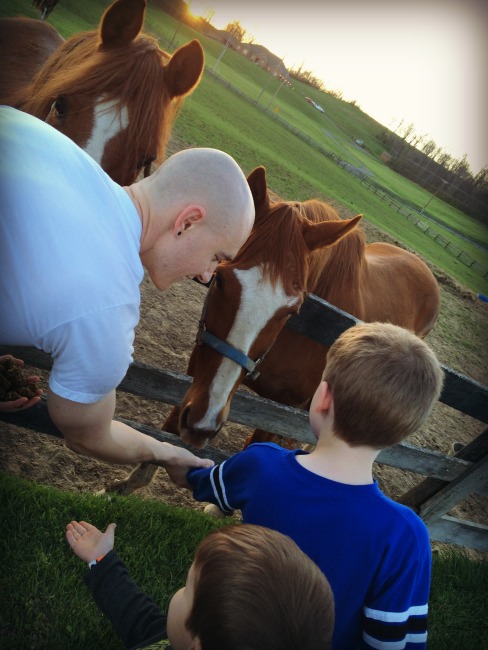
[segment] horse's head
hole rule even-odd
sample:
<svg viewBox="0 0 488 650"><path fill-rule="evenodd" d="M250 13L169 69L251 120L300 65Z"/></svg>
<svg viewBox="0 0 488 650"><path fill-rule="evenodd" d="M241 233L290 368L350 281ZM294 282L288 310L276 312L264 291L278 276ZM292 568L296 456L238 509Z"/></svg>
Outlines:
<svg viewBox="0 0 488 650"><path fill-rule="evenodd" d="M213 283L209 289L200 324L197 343L191 355L189 371L194 379L181 404L179 428L181 436L185 443L200 447L218 432L227 417L232 397L245 378L259 372L259 365L274 342L290 316L298 311L303 301L310 270L310 257L314 251L332 245L355 228L360 216L345 222L337 218L327 221L318 222L311 219L330 218L331 207L318 201L301 203L271 202L267 188L264 167L259 167L247 177L255 201L256 215L254 230L233 261L221 263L217 268Z"/></svg>
<svg viewBox="0 0 488 650"><path fill-rule="evenodd" d="M172 123L182 99L198 84L204 65L203 50L199 42L195 40L180 48L171 56L161 50L155 38L141 33L146 7L146 0L116 0L105 12L97 30L76 35L67 41L51 56L32 82L22 108L46 121L72 139L92 156L117 183L124 185L132 183L143 168L147 174L153 161L162 162Z"/></svg>

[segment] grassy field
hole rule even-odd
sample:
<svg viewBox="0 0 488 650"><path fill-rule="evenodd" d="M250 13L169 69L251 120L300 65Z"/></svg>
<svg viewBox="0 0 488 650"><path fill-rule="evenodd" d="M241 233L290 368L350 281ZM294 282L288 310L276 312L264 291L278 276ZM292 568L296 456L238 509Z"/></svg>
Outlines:
<svg viewBox="0 0 488 650"><path fill-rule="evenodd" d="M283 119L322 147L361 169L366 169L375 181L420 211L433 195L388 168L378 158L383 148L377 137L384 128L351 103L347 103L297 82L280 88L277 80L234 51L227 50L218 65L217 72L225 80L269 110L264 113L248 101L230 91L207 73L192 96L187 99L174 129L175 136L186 146L209 146L223 149L235 157L246 172L261 164L266 166L270 187L285 199L302 200L313 197L331 200L339 205L343 214L362 213L366 219L475 292L488 293L488 280L455 258L413 224L399 215L376 195L328 158L282 126L274 117ZM222 45L194 31L150 5L147 12L145 30L160 36L163 49L171 44L171 50L193 38L199 38L205 50L206 64L211 70L222 52ZM65 37L83 29L94 28L108 2L89 0L81 4L75 0L66 0L51 14L50 21ZM429 205L429 214L467 238L488 244L488 232L480 223L436 198ZM452 244L488 269L488 251L455 234L442 232ZM28 0L4 0L0 12L4 15L20 14L35 16ZM325 109L324 115L305 102L305 96L310 96ZM362 150L353 143L358 138L364 140L366 148Z"/></svg>
<svg viewBox="0 0 488 650"><path fill-rule="evenodd" d="M4 526L8 526L8 534L2 534L0 543L3 561L0 601L5 604L0 611L1 646L13 650L89 650L96 648L115 650L122 647L92 601L82 581L85 565L73 554L65 540L65 526L71 519L86 520L102 529L113 520L117 523L116 550L125 561L134 580L165 610L174 591L182 585L198 542L217 526L224 524L198 512L167 506L158 501L129 497L102 498L84 494L67 493L0 473L0 493ZM458 552L434 554L432 591L430 605L429 650L478 650L488 646L488 624L485 607L488 600L488 560L473 561Z"/></svg>

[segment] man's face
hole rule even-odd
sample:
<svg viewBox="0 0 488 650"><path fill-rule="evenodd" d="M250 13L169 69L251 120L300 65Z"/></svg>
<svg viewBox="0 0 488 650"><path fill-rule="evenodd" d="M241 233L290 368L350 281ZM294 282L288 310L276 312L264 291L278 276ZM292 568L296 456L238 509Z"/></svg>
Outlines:
<svg viewBox="0 0 488 650"><path fill-rule="evenodd" d="M161 290L165 290L172 284L187 277L192 279L196 278L205 283L210 280L217 266L221 261L233 258L247 238L249 232L239 224L239 228L222 232L207 225L204 221L200 221L175 236L167 235L161 238L151 250L141 256L142 263L147 269L156 287Z"/></svg>

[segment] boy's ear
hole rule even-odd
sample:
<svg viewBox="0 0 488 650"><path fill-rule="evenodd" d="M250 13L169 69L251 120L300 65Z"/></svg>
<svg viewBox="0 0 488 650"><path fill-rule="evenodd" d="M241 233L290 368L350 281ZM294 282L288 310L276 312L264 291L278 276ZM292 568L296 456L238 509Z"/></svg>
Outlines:
<svg viewBox="0 0 488 650"><path fill-rule="evenodd" d="M317 393L316 410L317 412L328 411L332 403L332 393L329 386L327 382L323 380L319 385Z"/></svg>
<svg viewBox="0 0 488 650"><path fill-rule="evenodd" d="M179 234L188 229L191 225L205 218L206 212L205 208L201 205L191 204L183 209L178 215L174 224L174 230L175 234Z"/></svg>

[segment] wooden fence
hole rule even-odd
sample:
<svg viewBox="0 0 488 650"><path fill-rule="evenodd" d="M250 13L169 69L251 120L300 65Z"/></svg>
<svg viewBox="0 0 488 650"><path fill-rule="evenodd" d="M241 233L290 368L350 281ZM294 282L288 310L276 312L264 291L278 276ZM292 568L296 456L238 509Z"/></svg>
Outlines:
<svg viewBox="0 0 488 650"><path fill-rule="evenodd" d="M453 457L403 442L381 452L376 462L420 474L426 478L398 499L418 512L428 526L431 539L488 552L488 526L449 516L449 511L471 493L488 497L488 428ZM309 429L307 413L239 390L233 398L228 420L252 428L259 428L293 439L300 443L315 442ZM136 361L130 367L118 390L173 405L180 403L191 382L191 377L146 365ZM287 327L328 346L344 331L358 321L349 315L317 297L310 294L298 314L289 319ZM488 387L444 366L445 382L440 401L484 423L488 423ZM44 399L38 406L15 414L0 414L1 421L62 438L48 415ZM37 368L48 370L51 366L50 356L32 348L0 346L0 354L12 354ZM140 424L123 420L147 435L182 446L178 437ZM219 462L227 457L226 453L216 447L208 446L197 454Z"/></svg>

